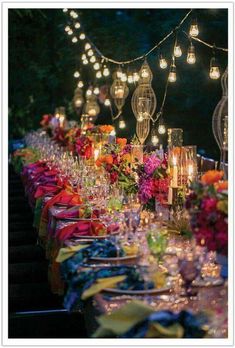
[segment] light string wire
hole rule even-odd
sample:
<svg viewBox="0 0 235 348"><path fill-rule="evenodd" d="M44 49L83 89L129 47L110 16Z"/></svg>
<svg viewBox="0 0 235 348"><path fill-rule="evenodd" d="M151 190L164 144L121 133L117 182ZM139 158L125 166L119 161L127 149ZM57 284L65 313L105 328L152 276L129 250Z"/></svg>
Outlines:
<svg viewBox="0 0 235 348"><path fill-rule="evenodd" d="M221 47L217 46L214 43L213 45L201 39L200 39L197 37L190 36L189 34L182 30L182 31L190 40L194 40L201 43L206 46L214 50L217 49L215 50L225 51L223 52L228 52L228 49L226 48Z"/></svg>

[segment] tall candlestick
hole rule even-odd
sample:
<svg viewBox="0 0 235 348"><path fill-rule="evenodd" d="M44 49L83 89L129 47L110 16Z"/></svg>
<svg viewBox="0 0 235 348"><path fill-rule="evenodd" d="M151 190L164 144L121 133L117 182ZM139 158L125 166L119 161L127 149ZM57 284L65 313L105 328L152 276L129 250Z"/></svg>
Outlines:
<svg viewBox="0 0 235 348"><path fill-rule="evenodd" d="M177 161L176 157L173 156L172 163L173 161L173 166L172 181L172 187L178 187L178 174Z"/></svg>

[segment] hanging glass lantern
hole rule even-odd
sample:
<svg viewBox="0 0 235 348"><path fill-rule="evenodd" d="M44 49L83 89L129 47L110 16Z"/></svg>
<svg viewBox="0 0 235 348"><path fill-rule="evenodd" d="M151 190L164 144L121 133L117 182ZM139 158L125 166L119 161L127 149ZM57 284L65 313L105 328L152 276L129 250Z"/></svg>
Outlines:
<svg viewBox="0 0 235 348"><path fill-rule="evenodd" d="M147 62L145 61L140 70L139 74L140 78L136 89L133 94L131 102L133 112L138 122L142 122L145 119L150 119L154 113L157 105L156 97L151 85L152 80L153 76L150 68Z"/></svg>
<svg viewBox="0 0 235 348"><path fill-rule="evenodd" d="M93 94L89 96L87 96L87 100L85 106L85 113L91 117L96 118L100 111L100 108L97 102L97 97Z"/></svg>
<svg viewBox="0 0 235 348"><path fill-rule="evenodd" d="M111 95L117 108L119 113L121 113L121 111L125 103L125 99L127 98L129 91L129 89L126 83L127 82L125 82L118 78L118 73L117 73L113 75L114 80L112 86L111 84L110 93Z"/></svg>
<svg viewBox="0 0 235 348"><path fill-rule="evenodd" d="M75 108L80 108L83 104L84 103L83 92L81 88L76 88L73 99L73 104Z"/></svg>
<svg viewBox="0 0 235 348"><path fill-rule="evenodd" d="M187 58L187 63L190 64L195 64L196 61L195 48L191 42L190 45L188 49Z"/></svg>

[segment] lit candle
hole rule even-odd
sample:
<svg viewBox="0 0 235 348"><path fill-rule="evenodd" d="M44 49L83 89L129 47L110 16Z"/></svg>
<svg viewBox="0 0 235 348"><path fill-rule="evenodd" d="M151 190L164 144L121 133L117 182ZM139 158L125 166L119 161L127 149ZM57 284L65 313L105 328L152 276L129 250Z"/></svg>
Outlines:
<svg viewBox="0 0 235 348"><path fill-rule="evenodd" d="M118 98L123 98L124 94L124 89L122 87L118 87L115 92L115 97Z"/></svg>
<svg viewBox="0 0 235 348"><path fill-rule="evenodd" d="M189 164L188 167L188 181L189 183L192 182L193 179L194 169L192 164Z"/></svg>
<svg viewBox="0 0 235 348"><path fill-rule="evenodd" d="M172 191L172 187L169 187L168 194L168 204L170 204L171 206L173 197Z"/></svg>
<svg viewBox="0 0 235 348"><path fill-rule="evenodd" d="M96 116L96 110L94 109L90 109L88 112L89 116Z"/></svg>
<svg viewBox="0 0 235 348"><path fill-rule="evenodd" d="M177 159L174 155L172 160L173 164L173 168L172 183L172 187L178 187L178 172L177 163Z"/></svg>
<svg viewBox="0 0 235 348"><path fill-rule="evenodd" d="M94 152L94 160L96 161L98 159L100 151L99 149L95 149Z"/></svg>
<svg viewBox="0 0 235 348"><path fill-rule="evenodd" d="M60 115L59 119L60 127L63 128L64 124L65 116L64 115Z"/></svg>

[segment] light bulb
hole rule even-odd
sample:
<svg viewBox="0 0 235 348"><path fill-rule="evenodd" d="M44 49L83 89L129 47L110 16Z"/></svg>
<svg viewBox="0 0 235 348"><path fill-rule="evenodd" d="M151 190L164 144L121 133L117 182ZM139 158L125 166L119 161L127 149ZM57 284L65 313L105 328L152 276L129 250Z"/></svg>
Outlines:
<svg viewBox="0 0 235 348"><path fill-rule="evenodd" d="M219 79L220 77L220 70L218 66L212 66L210 69L209 75L211 79Z"/></svg>
<svg viewBox="0 0 235 348"><path fill-rule="evenodd" d="M139 114L137 117L137 121L139 122L143 122L144 118L142 114Z"/></svg>
<svg viewBox="0 0 235 348"><path fill-rule="evenodd" d="M108 68L106 66L103 71L103 75L105 76L109 76L110 74L110 72Z"/></svg>
<svg viewBox="0 0 235 348"><path fill-rule="evenodd" d="M85 35L84 33L81 33L79 37L81 39L79 40L84 40L86 36Z"/></svg>
<svg viewBox="0 0 235 348"><path fill-rule="evenodd" d="M81 59L83 60L87 59L86 54L82 54Z"/></svg>
<svg viewBox="0 0 235 348"><path fill-rule="evenodd" d="M133 75L133 79L135 82L139 81L139 77L140 78L138 73L136 72L135 71Z"/></svg>
<svg viewBox="0 0 235 348"><path fill-rule="evenodd" d="M86 95L88 96L92 95L92 91L93 90L89 89L86 91Z"/></svg>
<svg viewBox="0 0 235 348"><path fill-rule="evenodd" d="M161 134L165 134L166 132L166 128L164 124L160 124L158 127L158 133Z"/></svg>
<svg viewBox="0 0 235 348"><path fill-rule="evenodd" d="M218 62L216 58L214 57L212 57L210 63L210 70L209 75L211 79L219 79L220 77L220 70Z"/></svg>
<svg viewBox="0 0 235 348"><path fill-rule="evenodd" d="M74 77L77 78L80 76L80 73L77 71L74 72Z"/></svg>
<svg viewBox="0 0 235 348"><path fill-rule="evenodd" d="M148 78L149 77L149 73L147 69L145 69L145 68L141 70L141 77L144 78Z"/></svg>
<svg viewBox="0 0 235 348"><path fill-rule="evenodd" d="M121 79L122 75L122 71L121 70L117 70L117 73L116 71L117 78Z"/></svg>
<svg viewBox="0 0 235 348"><path fill-rule="evenodd" d="M96 61L96 57L94 56L93 55L90 59L90 62L93 63Z"/></svg>
<svg viewBox="0 0 235 348"><path fill-rule="evenodd" d="M79 81L77 85L79 88L82 88L84 85L83 81Z"/></svg>
<svg viewBox="0 0 235 348"><path fill-rule="evenodd" d="M128 75L127 79L128 83L132 84L134 82L133 75Z"/></svg>
<svg viewBox="0 0 235 348"><path fill-rule="evenodd" d="M74 26L77 30L78 29L81 27L81 24L78 22L76 22Z"/></svg>
<svg viewBox="0 0 235 348"><path fill-rule="evenodd" d="M182 51L180 45L178 44L176 44L174 48L174 56L176 57L180 57L182 55Z"/></svg>
<svg viewBox="0 0 235 348"><path fill-rule="evenodd" d="M103 77L102 76L102 72L101 71L97 71L96 73L96 77L99 78Z"/></svg>
<svg viewBox="0 0 235 348"><path fill-rule="evenodd" d="M84 59L83 62L84 65L87 65L89 63L87 59Z"/></svg>
<svg viewBox="0 0 235 348"><path fill-rule="evenodd" d="M71 11L70 12L70 16L73 17L75 12L73 10Z"/></svg>
<svg viewBox="0 0 235 348"><path fill-rule="evenodd" d="M121 77L121 81L124 82L128 81L127 80L127 76L126 73L122 73Z"/></svg>
<svg viewBox="0 0 235 348"><path fill-rule="evenodd" d="M65 8L63 10L64 13L68 12L68 10L69 9Z"/></svg>
<svg viewBox="0 0 235 348"><path fill-rule="evenodd" d="M82 104L82 99L81 98L77 98L75 101L75 105L76 107L80 107Z"/></svg>
<svg viewBox="0 0 235 348"><path fill-rule="evenodd" d="M176 67L173 63L170 68L169 76L168 77L168 81L172 83L176 82L177 77L176 74Z"/></svg>
<svg viewBox="0 0 235 348"><path fill-rule="evenodd" d="M91 57L91 55L92 57L94 53L92 49L89 49L88 53L87 51L87 55Z"/></svg>
<svg viewBox="0 0 235 348"><path fill-rule="evenodd" d="M199 29L198 26L197 21L195 18L191 23L189 33L189 35L193 37L197 37L199 33Z"/></svg>
<svg viewBox="0 0 235 348"><path fill-rule="evenodd" d="M155 146L159 143L159 139L157 135L152 135L151 140L152 144Z"/></svg>
<svg viewBox="0 0 235 348"><path fill-rule="evenodd" d="M105 99L104 104L106 106L110 106L111 104L110 99L106 98L108 99Z"/></svg>
<svg viewBox="0 0 235 348"><path fill-rule="evenodd" d="M98 95L100 91L98 87L95 87L93 92L94 92L95 95Z"/></svg>
<svg viewBox="0 0 235 348"><path fill-rule="evenodd" d="M126 126L126 124L124 120L120 120L119 123L119 127L120 129L124 129Z"/></svg>
<svg viewBox="0 0 235 348"><path fill-rule="evenodd" d="M91 47L90 43L86 43L85 46L85 50L89 50Z"/></svg>
<svg viewBox="0 0 235 348"><path fill-rule="evenodd" d="M72 40L73 43L76 43L78 41L77 37L73 37Z"/></svg>
<svg viewBox="0 0 235 348"><path fill-rule="evenodd" d="M93 65L94 69L95 70L99 70L100 66L101 65L97 62Z"/></svg>
<svg viewBox="0 0 235 348"><path fill-rule="evenodd" d="M162 57L164 56L161 55L159 60L159 64L161 69L166 69L168 65L166 59Z"/></svg>
<svg viewBox="0 0 235 348"><path fill-rule="evenodd" d="M70 29L67 33L69 34L67 35L72 35L73 34L73 30Z"/></svg>
<svg viewBox="0 0 235 348"><path fill-rule="evenodd" d="M71 31L70 26L66 26L65 29L66 32L70 31L70 29Z"/></svg>
<svg viewBox="0 0 235 348"><path fill-rule="evenodd" d="M192 44L193 43L191 43L188 49L187 58L187 63L190 64L195 64L196 61L195 48Z"/></svg>

